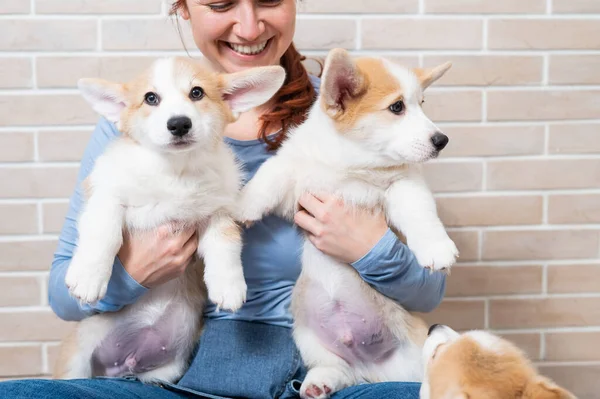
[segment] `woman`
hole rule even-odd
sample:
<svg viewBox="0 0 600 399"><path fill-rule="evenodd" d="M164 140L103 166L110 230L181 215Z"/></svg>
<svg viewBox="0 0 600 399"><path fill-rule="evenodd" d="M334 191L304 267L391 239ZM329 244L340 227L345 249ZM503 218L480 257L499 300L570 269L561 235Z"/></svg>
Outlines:
<svg viewBox="0 0 600 399"><path fill-rule="evenodd" d="M294 225L274 216L267 216L263 221L244 231L243 265L248 286L247 303L237 313L217 312L212 304L205 309L206 325L189 370L176 385L145 385L133 379L98 379L67 381L19 381L0 384L0 396L4 397L119 398L243 397L252 398L295 398L305 371L291 336L292 319L288 310L293 285L300 272L301 233ZM295 28L296 0L176 0L171 10L190 22L196 44L202 53L218 67L229 73L255 66L282 64L288 75L285 85L268 105L247 113L227 128L225 140L244 164L246 179L251 178L261 164L273 154L291 126L302 122L315 97L319 79L308 76L301 63L302 58L292 43ZM336 200L305 195L300 203L305 210L296 214L295 222L322 251L350 264L373 287L412 311L430 311L438 305L444 294L445 278L441 273L430 274L419 266L409 249L389 230L383 217L349 210ZM64 282L64 276L73 252L77 235L75 220L82 204L81 182L91 170L95 159L119 133L111 123L103 119L97 126L82 160L78 183L70 205L50 274L49 294L50 304L55 313L64 320L80 320L95 313L116 311L140 298L147 290L182 273L198 244L193 230L172 235L167 227L135 237L126 237L113 267L113 272L106 297L93 306L81 305L70 297ZM418 398L419 383L381 383L350 387L334 394L332 398Z"/></svg>

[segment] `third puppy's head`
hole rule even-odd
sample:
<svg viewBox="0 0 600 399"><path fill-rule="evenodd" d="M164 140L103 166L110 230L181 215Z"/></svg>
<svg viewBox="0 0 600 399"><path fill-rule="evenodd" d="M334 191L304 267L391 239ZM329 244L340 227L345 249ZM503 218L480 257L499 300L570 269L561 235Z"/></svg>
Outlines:
<svg viewBox="0 0 600 399"><path fill-rule="evenodd" d="M399 163L420 163L436 157L449 140L424 113L421 107L423 100L423 91L446 72L452 64L446 63L431 69L409 69L393 63L383 58L369 57L353 59L345 50L335 49L330 52L325 62L321 87L321 106L324 112L331 117L337 131L351 139L360 141L360 145L386 158L388 162Z"/></svg>
<svg viewBox="0 0 600 399"><path fill-rule="evenodd" d="M461 335L445 325L433 325L423 347L423 362L426 366L425 376L420 395L422 399L575 399L572 394L558 386L548 379L540 376L521 351L508 341L485 331L471 331Z"/></svg>
<svg viewBox="0 0 600 399"><path fill-rule="evenodd" d="M279 66L253 68L232 74L218 73L205 62L179 57L158 59L142 74L127 84L114 83L99 79L81 79L78 84L82 95L98 113L115 123L120 131L142 145L164 152L176 153L193 149L219 139L227 124L234 121L238 114L264 104L279 90L285 79L285 70Z"/></svg>

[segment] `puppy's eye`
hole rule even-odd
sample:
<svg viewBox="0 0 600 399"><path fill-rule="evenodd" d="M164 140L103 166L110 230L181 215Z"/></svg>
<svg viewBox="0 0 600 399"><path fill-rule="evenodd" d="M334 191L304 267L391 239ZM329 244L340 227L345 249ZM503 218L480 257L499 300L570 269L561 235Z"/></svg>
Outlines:
<svg viewBox="0 0 600 399"><path fill-rule="evenodd" d="M152 92L149 92L145 94L144 99L145 103L149 105L154 106L158 105L160 101L159 97L156 93Z"/></svg>
<svg viewBox="0 0 600 399"><path fill-rule="evenodd" d="M204 92L202 88L195 86L197 87L193 87L189 95L190 99L195 100L199 100L204 97Z"/></svg>
<svg viewBox="0 0 600 399"><path fill-rule="evenodd" d="M393 113L397 115L399 115L405 110L405 106L403 102L404 101L397 101L389 106L388 109Z"/></svg>
<svg viewBox="0 0 600 399"><path fill-rule="evenodd" d="M425 103L425 99L422 99L420 103L422 105Z"/></svg>

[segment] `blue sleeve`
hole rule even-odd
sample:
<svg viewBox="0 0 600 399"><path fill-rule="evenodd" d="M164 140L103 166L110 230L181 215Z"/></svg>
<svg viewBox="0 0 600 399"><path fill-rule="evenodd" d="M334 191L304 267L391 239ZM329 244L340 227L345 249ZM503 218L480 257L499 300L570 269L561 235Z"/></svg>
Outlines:
<svg viewBox="0 0 600 399"><path fill-rule="evenodd" d="M115 258L111 279L108 286L106 295L103 299L92 305L80 304L78 300L71 297L64 282L66 272L72 258L78 236L77 225L77 218L83 203L82 182L90 173L97 157L102 154L108 144L120 134L114 125L105 119L101 119L94 131L83 156L81 162L75 190L71 197L68 212L64 222L50 271L48 293L50 306L57 316L64 320L71 321L77 321L96 313L116 311L135 301L148 290L135 281L126 271L118 258Z"/></svg>
<svg viewBox="0 0 600 399"><path fill-rule="evenodd" d="M445 291L446 278L445 274L437 272L432 273L428 270L420 266L412 252L406 245L401 242L392 230L388 229L386 233L370 251L352 264L364 280L381 293L393 299L409 311L424 312L429 312L435 309L442 301Z"/></svg>

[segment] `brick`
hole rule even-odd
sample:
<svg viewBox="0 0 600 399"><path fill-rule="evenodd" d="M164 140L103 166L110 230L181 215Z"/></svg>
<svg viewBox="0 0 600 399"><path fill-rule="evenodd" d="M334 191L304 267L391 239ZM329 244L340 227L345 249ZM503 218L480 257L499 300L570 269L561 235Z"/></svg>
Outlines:
<svg viewBox="0 0 600 399"><path fill-rule="evenodd" d="M419 7L418 0L372 0L368 2L361 0L334 0L320 1L316 0L310 1L303 1L298 3L299 6L298 11L304 13L360 13L383 13L387 14L392 13L417 13Z"/></svg>
<svg viewBox="0 0 600 399"><path fill-rule="evenodd" d="M70 196L74 189L78 170L76 167L31 167L13 168L5 167L0 169L0 181L5 182L0 188L0 198L36 198L53 197L64 198Z"/></svg>
<svg viewBox="0 0 600 399"><path fill-rule="evenodd" d="M40 345L21 345L13 347L0 347L0 358L3 360L0 363L0 375L5 377L12 376L22 376L42 373L42 354Z"/></svg>
<svg viewBox="0 0 600 399"><path fill-rule="evenodd" d="M521 14L528 13L545 13L546 5L546 0L529 0L525 1L519 0L505 0L501 1L479 0L455 0L451 1L443 0L425 0L425 13L464 13L487 14L500 13L504 14L513 13Z"/></svg>
<svg viewBox="0 0 600 399"><path fill-rule="evenodd" d="M36 0L36 14L161 14L161 0L71 0L67 1L61 0Z"/></svg>
<svg viewBox="0 0 600 399"><path fill-rule="evenodd" d="M329 20L321 19L299 19L296 24L296 32L294 37L294 41L297 47L302 50L328 50L332 48L339 48L354 49L356 46L356 21L344 19L333 19Z"/></svg>
<svg viewBox="0 0 600 399"><path fill-rule="evenodd" d="M26 14L30 13L31 9L30 4L31 6L31 1L21 0L3 0L0 4L0 14Z"/></svg>
<svg viewBox="0 0 600 399"><path fill-rule="evenodd" d="M568 224L573 223L600 223L600 195L588 194L590 195L553 195L549 197L548 214L548 219L549 223L555 223L559 224L564 223Z"/></svg>
<svg viewBox="0 0 600 399"><path fill-rule="evenodd" d="M550 189L596 188L600 186L600 159L542 159L540 160L526 160L492 161L488 162L487 179L487 186L489 190Z"/></svg>
<svg viewBox="0 0 600 399"><path fill-rule="evenodd" d="M542 223L543 201L541 196L476 196L472 197L451 197L437 198L437 204L438 212L444 224L449 227L460 226L481 226L504 225L537 224Z"/></svg>
<svg viewBox="0 0 600 399"><path fill-rule="evenodd" d="M35 241L26 241L0 242L0 252L2 255L0 258L0 271L45 271L49 270L53 258L53 254L57 246L56 240L37 240Z"/></svg>
<svg viewBox="0 0 600 399"><path fill-rule="evenodd" d="M43 94L39 95L0 95L0 126L20 126L43 125L76 125L96 123L99 117L92 109L89 105L80 95L58 94ZM13 112L16 108L20 112Z"/></svg>
<svg viewBox="0 0 600 399"><path fill-rule="evenodd" d="M60 352L60 344L48 344L46 347L46 353L48 364L48 372L52 374L54 373L54 369Z"/></svg>
<svg viewBox="0 0 600 399"><path fill-rule="evenodd" d="M182 36L180 37L174 22L165 18L158 19L137 19L133 20L119 19L112 20L106 19L102 21L102 50L183 50L186 48L191 51L196 49L188 23L180 23Z"/></svg>
<svg viewBox="0 0 600 399"><path fill-rule="evenodd" d="M415 314L424 319L429 325L436 324L442 324L450 326L454 329L461 331L475 329L480 329L484 328L484 317L485 309L483 300L454 301L450 300L444 300L437 308L431 312L422 314L417 313Z"/></svg>
<svg viewBox="0 0 600 399"><path fill-rule="evenodd" d="M467 261L473 261L479 259L479 240L478 233L474 231L448 231L449 236L454 242L460 252L460 261L464 262Z"/></svg>
<svg viewBox="0 0 600 399"><path fill-rule="evenodd" d="M549 63L549 83L560 85L571 85L600 84L600 55L551 55Z"/></svg>
<svg viewBox="0 0 600 399"><path fill-rule="evenodd" d="M549 132L549 153L573 154L600 153L600 124L551 124Z"/></svg>
<svg viewBox="0 0 600 399"><path fill-rule="evenodd" d="M464 19L443 20L439 19L432 20L424 19L398 18L373 19L365 17L362 21L362 49L430 50L437 49L443 50L458 49L480 49L482 45L482 32L483 26L481 21Z"/></svg>
<svg viewBox="0 0 600 399"><path fill-rule="evenodd" d="M61 320L49 310L40 310L37 311L4 312L0 314L2 321L0 324L0 341L12 342L15 341L23 342L34 341L61 340L70 329L70 324Z"/></svg>
<svg viewBox="0 0 600 399"><path fill-rule="evenodd" d="M547 259L570 259L593 258L597 257L600 243L598 231L588 230L527 230L523 231L484 231L483 242L483 260L526 260Z"/></svg>
<svg viewBox="0 0 600 399"><path fill-rule="evenodd" d="M597 49L600 45L600 25L597 20L587 19L491 19L488 28L488 48L493 49L549 49Z"/></svg>
<svg viewBox="0 0 600 399"><path fill-rule="evenodd" d="M30 20L6 19L0 20L0 50L11 51L57 51L80 50L94 50L96 46L96 24L90 21L64 20L47 20L37 18L34 20Z"/></svg>
<svg viewBox="0 0 600 399"><path fill-rule="evenodd" d="M525 125L514 125L502 126L486 125L482 126L476 125L458 125L446 126L440 125L441 129L450 139L449 143L441 153L441 158L473 156L473 157L486 156L529 155L542 154L544 150L544 126L538 125L529 126Z"/></svg>
<svg viewBox="0 0 600 399"><path fill-rule="evenodd" d="M43 233L59 233L61 230L64 223L66 214L70 204L66 203L43 203Z"/></svg>
<svg viewBox="0 0 600 399"><path fill-rule="evenodd" d="M475 86L528 85L538 85L542 82L543 58L539 56L510 56L494 55L472 56L424 56L424 67L432 67L448 61L452 62L452 67L435 85L471 85Z"/></svg>
<svg viewBox="0 0 600 399"><path fill-rule="evenodd" d="M600 292L600 264L578 264L573 265L548 265L548 293L563 293Z"/></svg>
<svg viewBox="0 0 600 399"><path fill-rule="evenodd" d="M34 137L32 132L7 132L5 133L0 133L0 162L9 162L32 161L34 158Z"/></svg>
<svg viewBox="0 0 600 399"><path fill-rule="evenodd" d="M474 296L501 295L512 294L532 294L541 293L542 287L542 266L509 266L505 267L497 266L457 266L452 267L451 274L447 279L446 297Z"/></svg>
<svg viewBox="0 0 600 399"><path fill-rule="evenodd" d="M32 77L33 75L31 61L29 58L0 58L0 68L3 72L0 76L0 88L11 89L28 88L32 88Z"/></svg>
<svg viewBox="0 0 600 399"><path fill-rule="evenodd" d="M48 88L76 87L79 79L83 77L90 77L106 79L111 81L120 82L126 82L134 78L143 72L157 57L141 57L110 56L106 57L39 57L37 60L37 82L39 87Z"/></svg>
<svg viewBox="0 0 600 399"><path fill-rule="evenodd" d="M74 131L70 130L65 131L55 130L51 131L43 131L38 133L38 145L39 157L41 161L80 161L91 136L91 130L78 130Z"/></svg>
<svg viewBox="0 0 600 399"><path fill-rule="evenodd" d="M545 376L551 379L562 387L568 390L579 399L593 399L597 398L598 393L600 386L598 375L600 375L600 365L541 365L538 370Z"/></svg>
<svg viewBox="0 0 600 399"><path fill-rule="evenodd" d="M38 232L37 207L35 204L0 204L0 219L3 223L0 223L0 234L34 234Z"/></svg>
<svg viewBox="0 0 600 399"><path fill-rule="evenodd" d="M531 360L537 360L540 358L541 338L540 334L534 333L505 333L499 335L515 344L518 347L525 352L526 356Z"/></svg>
<svg viewBox="0 0 600 399"><path fill-rule="evenodd" d="M451 121L481 121L482 95L480 91L455 91L457 92L429 90L425 92L425 102L423 106L423 110L430 119L436 122Z"/></svg>
<svg viewBox="0 0 600 399"><path fill-rule="evenodd" d="M553 13L600 13L600 3L596 0L552 0L552 9Z"/></svg>
<svg viewBox="0 0 600 399"><path fill-rule="evenodd" d="M490 299L490 327L496 329L527 328L566 327L600 325L600 298L588 298L580 297L568 298L563 297L559 298L525 299Z"/></svg>
<svg viewBox="0 0 600 399"><path fill-rule="evenodd" d="M516 120L553 120L576 119L591 119L600 118L600 108L596 105L600 94L600 90L523 90L497 91L493 90L487 93L488 109L487 113L489 121Z"/></svg>
<svg viewBox="0 0 600 399"><path fill-rule="evenodd" d="M546 350L545 353L546 355L544 360L551 361L593 361L600 360L600 349L597 344L600 340L600 332L572 332L568 333L545 333Z"/></svg>
<svg viewBox="0 0 600 399"><path fill-rule="evenodd" d="M9 276L7 277L0 277L0 306L35 306L41 304L41 298L40 283L36 277L15 277ZM2 317L0 313L0 320Z"/></svg>
<svg viewBox="0 0 600 399"><path fill-rule="evenodd" d="M431 190L435 192L479 191L482 187L483 167L480 162L432 162L424 165L424 172L426 180Z"/></svg>

